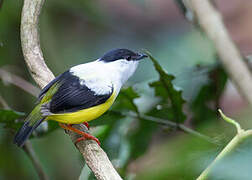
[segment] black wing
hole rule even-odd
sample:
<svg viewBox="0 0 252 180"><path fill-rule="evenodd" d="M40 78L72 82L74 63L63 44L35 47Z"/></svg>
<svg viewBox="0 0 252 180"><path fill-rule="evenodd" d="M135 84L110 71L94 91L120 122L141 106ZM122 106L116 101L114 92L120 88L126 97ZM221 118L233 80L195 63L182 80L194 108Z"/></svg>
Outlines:
<svg viewBox="0 0 252 180"><path fill-rule="evenodd" d="M56 92L52 97L50 102L48 106L49 111L52 113L60 113L73 112L95 106L101 104L105 102L109 99L113 92L113 88L111 85L111 90L105 94L99 95L97 95L94 91L90 90L87 86L83 85L82 86L78 77L73 75L69 72L65 72L53 83L45 90L44 89L44 93L48 91L52 85L56 83L59 85L57 90ZM41 96L43 96L43 93L41 93Z"/></svg>
<svg viewBox="0 0 252 180"><path fill-rule="evenodd" d="M66 72L58 76L45 86L41 91L38 96L39 101L43 98L46 93L52 86L54 84L62 78L63 75L64 77L64 74L68 73Z"/></svg>

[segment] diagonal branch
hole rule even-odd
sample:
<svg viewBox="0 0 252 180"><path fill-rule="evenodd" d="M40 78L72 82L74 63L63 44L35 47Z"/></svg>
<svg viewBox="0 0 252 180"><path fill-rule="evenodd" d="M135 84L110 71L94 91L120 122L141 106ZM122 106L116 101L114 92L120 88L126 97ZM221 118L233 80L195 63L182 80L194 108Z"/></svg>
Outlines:
<svg viewBox="0 0 252 180"><path fill-rule="evenodd" d="M27 155L30 159L37 173L40 180L47 180L49 179L46 174L37 156L36 155L34 150L29 140L25 142L23 149ZM4 98L0 95L0 104L2 104L3 108L6 109L10 109L9 105L7 103Z"/></svg>
<svg viewBox="0 0 252 180"><path fill-rule="evenodd" d="M184 4L193 12L198 23L200 27L204 30L207 35L213 42L222 63L225 69L243 97L248 101L251 106L252 104L252 94L251 96L252 88L252 76L250 71L248 67L242 57L239 51L233 42L222 20L221 14L216 10L209 0L183 0L187 3Z"/></svg>
<svg viewBox="0 0 252 180"><path fill-rule="evenodd" d="M38 95L40 90L35 86L34 86L30 83L22 78L3 69L1 67L0 70L0 79L4 80L2 81L4 82L12 84L18 87L34 96L36 96Z"/></svg>
<svg viewBox="0 0 252 180"><path fill-rule="evenodd" d="M142 114L138 114L131 112L133 113L121 113L122 115L129 116L135 118L140 118L144 120L150 121L162 124L168 126L168 127L177 128L177 129L189 134L194 135L194 136L202 139L209 142L210 143L217 145L219 145L218 143L209 137L184 125L185 124L178 123L165 119L155 117ZM119 113L121 112L116 112Z"/></svg>
<svg viewBox="0 0 252 180"><path fill-rule="evenodd" d="M33 78L36 82L41 88L45 87L50 81L54 79L54 75L53 74L48 68L44 61L43 55L40 46L39 34L38 30L38 26L40 11L43 5L44 1L45 0L24 0L21 19L21 41L24 58L30 72Z"/></svg>
<svg viewBox="0 0 252 180"><path fill-rule="evenodd" d="M2 105L3 109L10 109L9 105L7 103L3 97L2 97L0 93L0 105Z"/></svg>
<svg viewBox="0 0 252 180"><path fill-rule="evenodd" d="M26 141L23 147L23 149L32 162L33 165L35 169L36 170L40 180L49 180L49 177L48 179L47 175L43 169L37 156L36 155L34 150L30 141L28 141L30 140Z"/></svg>
<svg viewBox="0 0 252 180"><path fill-rule="evenodd" d="M54 79L54 75L48 68L44 61L43 55L40 46L39 37L38 26L40 11L43 5L44 0L24 0L24 3L22 11L21 24L21 42L25 61L32 76L38 85L42 88L47 85L50 81ZM109 160L106 154L98 144L90 140L86 140L77 144L76 146L83 156L86 162L95 175L98 180L121 180L121 178L118 174ZM67 132L73 141L74 143L76 140L76 134L69 132ZM83 131L86 131L85 127L80 125L75 125L75 127Z"/></svg>

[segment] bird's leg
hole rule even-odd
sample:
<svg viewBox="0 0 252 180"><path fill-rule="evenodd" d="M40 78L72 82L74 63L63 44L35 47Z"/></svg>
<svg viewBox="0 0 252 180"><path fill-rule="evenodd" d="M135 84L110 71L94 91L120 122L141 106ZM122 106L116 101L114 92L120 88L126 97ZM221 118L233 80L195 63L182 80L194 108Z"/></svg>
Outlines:
<svg viewBox="0 0 252 180"><path fill-rule="evenodd" d="M79 138L75 141L75 145L79 142L83 140L88 139L96 141L99 146L100 144L99 140L95 137L87 133L81 131L71 126L73 125L69 124L71 125L59 123L60 127L61 127L66 130L72 131L78 134L82 135L83 136Z"/></svg>
<svg viewBox="0 0 252 180"><path fill-rule="evenodd" d="M81 124L84 124L89 130L90 128L90 127L88 123L89 122L84 122Z"/></svg>
<svg viewBox="0 0 252 180"><path fill-rule="evenodd" d="M83 122L82 124L86 126L88 129L89 131L90 127L89 124L87 123L89 122ZM71 126L72 126L72 124L68 124Z"/></svg>

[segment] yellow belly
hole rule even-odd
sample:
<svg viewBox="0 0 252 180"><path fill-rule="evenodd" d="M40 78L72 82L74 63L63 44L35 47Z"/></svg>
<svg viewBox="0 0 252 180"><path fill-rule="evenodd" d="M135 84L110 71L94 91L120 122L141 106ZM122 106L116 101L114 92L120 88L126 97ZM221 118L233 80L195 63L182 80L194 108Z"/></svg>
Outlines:
<svg viewBox="0 0 252 180"><path fill-rule="evenodd" d="M80 110L75 112L69 113L55 114L48 116L46 120L52 120L57 121L61 123L72 124L78 124L96 119L97 118L107 111L113 103L116 97L116 95L115 91L114 91L110 98L104 103L87 109Z"/></svg>

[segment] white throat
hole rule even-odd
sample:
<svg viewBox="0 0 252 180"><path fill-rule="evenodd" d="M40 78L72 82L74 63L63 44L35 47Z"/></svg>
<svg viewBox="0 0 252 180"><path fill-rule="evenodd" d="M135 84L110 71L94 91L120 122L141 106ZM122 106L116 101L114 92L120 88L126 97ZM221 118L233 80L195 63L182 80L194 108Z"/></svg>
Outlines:
<svg viewBox="0 0 252 180"><path fill-rule="evenodd" d="M114 83L116 87L120 89L125 82L133 75L137 68L139 62L137 61L131 61L121 60L117 60L117 61L106 63L108 62L101 62L100 60L100 63L103 63L104 67L106 67L106 74L109 78Z"/></svg>

